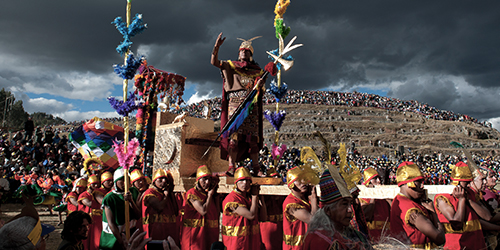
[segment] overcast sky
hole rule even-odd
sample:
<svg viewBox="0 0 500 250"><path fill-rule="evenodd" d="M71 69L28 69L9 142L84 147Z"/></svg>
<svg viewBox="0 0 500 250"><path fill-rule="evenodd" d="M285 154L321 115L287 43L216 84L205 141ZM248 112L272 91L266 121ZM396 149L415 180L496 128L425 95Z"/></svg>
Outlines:
<svg viewBox="0 0 500 250"><path fill-rule="evenodd" d="M481 120L488 120L500 125L500 39L500 1L400 1L345 1L327 0L307 1L293 0L284 16L285 23L292 29L287 41L294 36L298 37L296 42L305 44L291 53L295 60L295 66L283 75L283 80L293 89L354 91L374 93L407 100L417 100L442 109L470 115ZM126 0L93 0L79 1L57 0L2 0L0 6L0 86L15 93L17 100L23 100L26 112L45 112L59 116L68 121L89 119L95 116L104 117L117 116L106 100L108 96L122 96L122 79L113 73L112 65L122 63L124 59L114 50L123 38L111 23L118 16L125 17ZM240 41L235 38L263 37L254 41L255 59L262 67L269 61L265 51L277 48L278 42L274 33L274 0L255 0L249 1L231 0L134 0L132 4L132 14L141 13L149 29L133 38L132 51L136 54L145 55L149 64L157 68L188 77L184 99L193 101L221 95L221 80L219 70L210 64L210 54L218 34L222 31L227 38L220 50L219 59L236 59Z"/></svg>

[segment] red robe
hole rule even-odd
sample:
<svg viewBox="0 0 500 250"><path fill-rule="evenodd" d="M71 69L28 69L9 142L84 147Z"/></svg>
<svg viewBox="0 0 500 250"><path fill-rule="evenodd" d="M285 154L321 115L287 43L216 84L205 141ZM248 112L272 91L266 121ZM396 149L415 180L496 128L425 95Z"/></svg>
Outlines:
<svg viewBox="0 0 500 250"><path fill-rule="evenodd" d="M349 233L349 237L345 237L336 231L331 238L328 232L323 230L316 230L307 234L302 249L307 250L321 250L325 249L334 250L349 250L354 249L359 250L370 249L368 241L363 234L352 228L349 228L345 231Z"/></svg>
<svg viewBox="0 0 500 250"><path fill-rule="evenodd" d="M192 188L186 192L182 208L184 212L182 223L181 242L181 249L186 249L201 250L210 249L211 245L219 240L219 209L213 200L207 210L206 216L202 216L193 206L189 200L197 200L204 204L207 199L207 194L195 188Z"/></svg>
<svg viewBox="0 0 500 250"><path fill-rule="evenodd" d="M260 231L258 221L258 215L252 220L247 219L239 215L232 212L239 207L244 207L250 210L251 204L251 199L244 197L238 190L234 190L227 195L223 202L223 211L221 232L224 245L226 246L228 250L237 250L241 249L249 250L253 249L258 250L261 248L261 242Z"/></svg>
<svg viewBox="0 0 500 250"><path fill-rule="evenodd" d="M285 197L276 195L275 196L265 195L264 198L266 204L267 212L267 221L260 221L259 224L262 242L265 246L265 250L271 250L282 249L283 229L283 212L282 205Z"/></svg>
<svg viewBox="0 0 500 250"><path fill-rule="evenodd" d="M69 193L66 198L68 213L69 215L72 212L79 210L77 209L79 208L71 203L70 198L76 198L74 199L78 200L79 196L75 191L73 191Z"/></svg>
<svg viewBox="0 0 500 250"><path fill-rule="evenodd" d="M445 229L446 237L445 249L453 250L467 249L486 249L482 230L478 215L475 212L470 206L466 206L465 217L466 215L466 222L462 222L462 230L454 230L445 216L441 213L437 207L435 207L438 217ZM441 199L450 205L456 210L458 207L458 199L450 194L436 194L434 202L435 206L438 199ZM474 196L471 191L467 190L468 199L475 200Z"/></svg>
<svg viewBox="0 0 500 250"><path fill-rule="evenodd" d="M307 230L307 224L296 218L291 215L289 211L293 208L298 209L305 209L309 212L311 212L311 207L310 203L299 198L290 193L286 198L282 205L283 211L283 241L282 246L283 250L291 249L289 250L298 250L302 248Z"/></svg>
<svg viewBox="0 0 500 250"><path fill-rule="evenodd" d="M367 221L367 227L369 235L372 241L377 242L379 241L382 234L382 231L387 232L390 230L390 215L391 207L389 203L384 199L375 199L373 221ZM371 199L367 199L361 198L360 201L366 203L370 203Z"/></svg>
<svg viewBox="0 0 500 250"><path fill-rule="evenodd" d="M167 198L164 194L160 192L155 188L148 188L144 193L142 201L142 220L143 230L148 233L144 236L147 238L151 237L154 240L163 240L170 236L174 239L175 243L179 245L179 231L176 225L177 207L170 199L168 205L161 211L157 211L151 207L145 206L145 201L150 197L156 197L160 201Z"/></svg>
<svg viewBox="0 0 500 250"><path fill-rule="evenodd" d="M101 204L94 198L94 194L100 193L100 190L96 190L91 193L87 190L79 195L78 202L79 203L78 208L79 211L83 211L89 214L92 219L92 223L89 227L89 234L87 240L82 241L86 249L93 250L98 250L99 246L102 229L102 213ZM91 201L91 206L89 207L83 204L82 200L85 199Z"/></svg>
<svg viewBox="0 0 500 250"><path fill-rule="evenodd" d="M414 211L423 215L429 218L429 213L427 209L420 204L414 201L402 194L398 194L394 199L392 204L390 220L391 220L391 235L405 244L410 245L414 248L423 248L427 249L432 247L434 245L429 238L416 228L409 224L409 218L410 214Z"/></svg>

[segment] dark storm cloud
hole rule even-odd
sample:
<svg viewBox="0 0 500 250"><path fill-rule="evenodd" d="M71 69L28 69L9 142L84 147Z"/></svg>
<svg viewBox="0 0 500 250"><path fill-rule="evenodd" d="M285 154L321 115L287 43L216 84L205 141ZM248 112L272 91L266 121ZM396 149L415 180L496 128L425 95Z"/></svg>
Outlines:
<svg viewBox="0 0 500 250"><path fill-rule="evenodd" d="M305 1L293 0L284 17L286 24L293 29L287 41L293 36L298 36L297 42L305 45L291 53L295 60L295 66L282 77L291 89L318 89L331 87L349 90L361 85L376 88L380 86L390 89L389 94L399 98L412 98L442 108L487 118L500 114L487 101L500 104L491 93L498 90L500 79L499 14L500 1L473 1ZM16 68L27 66L32 70L41 69L46 76L34 78L42 84L53 85L54 90L72 88L63 81L46 84L60 77L48 76L71 73L92 74L95 78L109 73L113 64L120 63L123 58L113 50L122 41L121 36L110 23L117 16L125 16L125 0L90 1L3 1L0 19L0 55L3 61L0 76L0 88L30 81L24 76L11 75L19 70L9 69L8 61L12 59ZM259 35L264 37L254 41L255 58L263 67L269 60L264 51L275 49L278 43L272 27L275 1L266 0L246 1L232 1L222 0L198 1L134 0L132 4L132 13L142 13L149 30L132 39L134 52L147 54L148 63L157 68L186 76L189 84L195 84L200 96L221 91L221 79L218 70L209 64L211 51L218 33L222 31L227 38L219 53L219 59L237 59L238 37L249 38ZM453 100L467 97L459 87L468 86L471 99L459 102ZM482 95L486 98L475 98Z"/></svg>

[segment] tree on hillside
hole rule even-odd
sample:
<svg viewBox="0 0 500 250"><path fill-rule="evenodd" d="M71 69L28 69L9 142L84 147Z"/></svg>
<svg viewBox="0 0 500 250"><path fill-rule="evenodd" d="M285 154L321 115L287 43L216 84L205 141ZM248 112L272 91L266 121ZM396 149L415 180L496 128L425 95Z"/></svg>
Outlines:
<svg viewBox="0 0 500 250"><path fill-rule="evenodd" d="M4 88L0 90L0 106L2 122L0 126L8 130L15 131L24 129L24 123L30 115L24 110L23 104L22 100L16 101L14 95L10 91L6 91ZM65 124L66 121L58 117L54 117L53 115L40 112L36 112L32 114L32 118L36 126L40 126L42 127L48 125Z"/></svg>

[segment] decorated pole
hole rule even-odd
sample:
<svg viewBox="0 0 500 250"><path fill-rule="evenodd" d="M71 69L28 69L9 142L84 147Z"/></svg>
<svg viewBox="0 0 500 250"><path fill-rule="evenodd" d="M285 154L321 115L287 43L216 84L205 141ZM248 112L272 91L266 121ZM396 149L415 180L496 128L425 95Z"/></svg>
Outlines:
<svg viewBox="0 0 500 250"><path fill-rule="evenodd" d="M124 65L114 65L114 70L119 76L123 78L123 101L117 100L113 98L108 98L112 106L119 114L123 116L124 126L124 146L119 148L123 151L117 152L117 143L115 146L115 151L119 157L125 155L135 155L135 150L127 153L127 149L129 144L129 113L138 108L139 106L135 104L134 96L130 95L130 101L127 97L128 89L128 80L134 78L135 73L141 64L143 59L136 60L130 50L132 43L130 39L137 34L141 33L147 26L142 24L142 15L137 14L131 22L131 0L127 0L126 11L126 23L119 16L112 22L123 36L124 39L121 44L117 46L116 51L124 56ZM129 189L129 182L128 169L130 165L133 165L133 161L131 162L120 160L120 166L124 168L124 174L125 194ZM125 199L125 220L126 238L130 239L129 218L129 202Z"/></svg>

